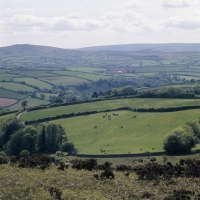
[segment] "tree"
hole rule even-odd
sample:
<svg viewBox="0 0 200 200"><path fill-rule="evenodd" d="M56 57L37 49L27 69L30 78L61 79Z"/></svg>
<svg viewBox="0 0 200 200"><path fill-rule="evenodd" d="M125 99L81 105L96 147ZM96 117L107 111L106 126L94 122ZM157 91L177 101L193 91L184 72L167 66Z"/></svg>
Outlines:
<svg viewBox="0 0 200 200"><path fill-rule="evenodd" d="M5 121L3 123L1 133L2 131L0 138L0 144L1 146L7 143L11 135L16 131L24 127L24 124L19 121L21 120L14 118L10 118Z"/></svg>
<svg viewBox="0 0 200 200"><path fill-rule="evenodd" d="M19 130L13 134L11 136L7 144L7 150L8 154L13 155L19 155L22 150L27 150L31 153L33 153L36 149L37 130L32 126L28 126L28 127Z"/></svg>
<svg viewBox="0 0 200 200"><path fill-rule="evenodd" d="M46 149L45 134L45 126L43 126L41 131L38 135L38 139L37 143L38 151L41 152L45 151Z"/></svg>
<svg viewBox="0 0 200 200"><path fill-rule="evenodd" d="M53 123L49 123L45 128L45 138L46 146L47 150L52 151L54 151L58 149L59 147L59 128L57 124Z"/></svg>
<svg viewBox="0 0 200 200"><path fill-rule="evenodd" d="M45 98L45 94L41 93L40 96L43 100Z"/></svg>
<svg viewBox="0 0 200 200"><path fill-rule="evenodd" d="M165 138L164 143L164 150L168 152L175 153L173 152L185 151L189 151L195 146L196 142L193 131L191 127L187 125L186 124L183 128L179 128L181 127L175 129Z"/></svg>
<svg viewBox="0 0 200 200"><path fill-rule="evenodd" d="M25 110L28 104L27 100L25 100L21 102L22 109Z"/></svg>

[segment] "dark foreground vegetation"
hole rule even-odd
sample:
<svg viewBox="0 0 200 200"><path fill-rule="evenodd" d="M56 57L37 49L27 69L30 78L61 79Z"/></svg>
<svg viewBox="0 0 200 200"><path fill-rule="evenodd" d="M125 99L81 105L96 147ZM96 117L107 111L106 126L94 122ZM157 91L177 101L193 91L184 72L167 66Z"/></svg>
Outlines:
<svg viewBox="0 0 200 200"><path fill-rule="evenodd" d="M71 160L71 162L64 162L59 158L53 158L49 156L41 154L37 154L22 158L17 156L9 157L1 153L0 162L0 173L1 177L0 184L0 198L4 200L11 199L58 199L62 200L73 199L155 199L163 200L188 199L200 199L199 186L199 182L200 172L199 168L200 164L200 160L192 159L182 159L174 163L172 163L163 158L163 163L157 163L155 158L150 157L147 162L140 160L129 165L121 164L114 167L111 162L107 161L101 164L100 165L96 159L78 160L80 159Z"/></svg>

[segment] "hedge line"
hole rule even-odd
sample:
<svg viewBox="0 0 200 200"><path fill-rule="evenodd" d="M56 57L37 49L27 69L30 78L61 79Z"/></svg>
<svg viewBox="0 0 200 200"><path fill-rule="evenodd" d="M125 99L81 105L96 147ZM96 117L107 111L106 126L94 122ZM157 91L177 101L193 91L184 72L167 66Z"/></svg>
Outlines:
<svg viewBox="0 0 200 200"><path fill-rule="evenodd" d="M36 120L31 121L27 121L24 123L28 124L37 123L54 120L65 118L69 118L74 117L88 115L92 114L108 112L112 112L122 110L126 110L134 112L171 112L184 110L195 109L199 109L200 107L200 106L181 106L183 107L178 107L160 108L141 108L133 109L129 107L122 107L115 109L108 109L100 111L90 111L79 113L81 112L75 113L74 113L58 115L51 117L44 118Z"/></svg>

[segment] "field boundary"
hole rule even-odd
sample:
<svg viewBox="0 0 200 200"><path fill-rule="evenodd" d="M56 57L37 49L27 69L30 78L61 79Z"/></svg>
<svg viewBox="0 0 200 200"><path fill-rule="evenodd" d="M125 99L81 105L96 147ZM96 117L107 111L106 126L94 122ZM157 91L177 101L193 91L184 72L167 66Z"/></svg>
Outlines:
<svg viewBox="0 0 200 200"><path fill-rule="evenodd" d="M157 108L139 108L133 109L129 107L122 107L114 109L108 109L100 111L90 111L79 113L81 112L76 113L72 113L59 115L39 119L30 121L25 121L26 124L31 124L38 123L55 120L64 118L68 118L80 116L84 116L93 114L109 112L121 111L124 110L134 112L172 112L186 110L196 109L200 109L200 106L183 106L181 107L177 107L161 108L155 109ZM29 111L28 109L27 111Z"/></svg>
<svg viewBox="0 0 200 200"><path fill-rule="evenodd" d="M105 155L98 154L94 155L90 154L78 154L70 153L67 155L72 156L73 156L89 158L112 158L129 157L139 157L156 156L165 156L163 155L169 156L186 155L191 155L200 153L200 149L195 150L190 152L184 152L169 154L166 152L154 152L138 153L122 154L103 154Z"/></svg>

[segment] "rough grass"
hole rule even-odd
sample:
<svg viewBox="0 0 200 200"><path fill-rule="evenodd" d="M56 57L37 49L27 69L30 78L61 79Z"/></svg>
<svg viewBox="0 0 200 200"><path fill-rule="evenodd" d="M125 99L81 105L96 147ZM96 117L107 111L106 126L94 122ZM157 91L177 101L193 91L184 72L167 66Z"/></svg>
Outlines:
<svg viewBox="0 0 200 200"><path fill-rule="evenodd" d="M78 171L71 169L67 169L64 171L58 171L56 166L52 165L49 169L45 170L44 172L38 169L28 169L18 168L8 165L0 165L0 177L1 175L0 184L1 189L0 192L0 199L4 200L25 199L33 200L38 199L47 200L52 199L49 192L49 187L54 187L62 191L62 200L91 199L101 200L116 199L149 199L161 200L168 195L172 194L174 190L183 189L194 191L200 191L199 178L189 179L181 178L173 179L170 181L166 181L160 180L160 182L156 183L152 181L144 181L138 180L136 175L132 172L128 177L123 173L114 171L115 179L111 180L95 180L93 177L94 173L100 174L100 170L96 172L92 171L86 171L82 170Z"/></svg>
<svg viewBox="0 0 200 200"><path fill-rule="evenodd" d="M169 99L149 98L151 99L145 98L129 98L127 99L108 100L102 101L85 103L81 104L57 107L34 111L28 112L22 115L21 119L25 121L26 119L27 121L36 120L42 118L65 114L82 112L91 111L102 111L108 109L114 109L127 106L133 108L161 108L181 106L198 105L200 104L199 100L197 99Z"/></svg>
<svg viewBox="0 0 200 200"><path fill-rule="evenodd" d="M65 119L55 120L55 122L62 125L65 129L67 133L69 140L73 142L80 153L91 154L105 154L101 153L100 149L105 149L107 154L119 154L138 153L143 153L144 151L157 152L163 151L163 141L167 134L173 129L183 125L188 121L192 120L197 121L199 117L199 110L188 110L186 111L173 112L163 113L135 113L128 111L122 111L118 112L120 116L112 116L110 120L106 118L103 118L104 113ZM132 119L135 114L138 117ZM198 144L196 148L200 147ZM109 115L113 113L107 113ZM94 128L95 125L98 128Z"/></svg>

